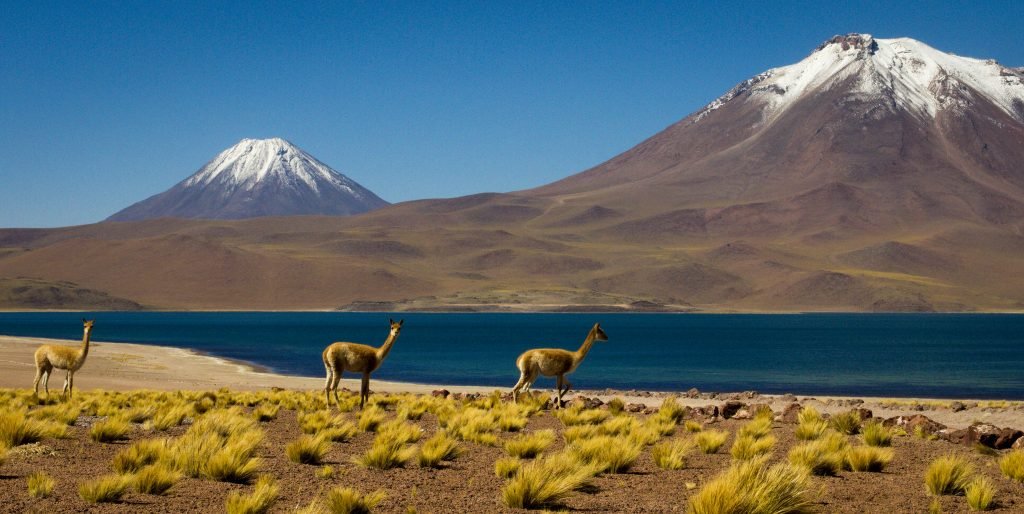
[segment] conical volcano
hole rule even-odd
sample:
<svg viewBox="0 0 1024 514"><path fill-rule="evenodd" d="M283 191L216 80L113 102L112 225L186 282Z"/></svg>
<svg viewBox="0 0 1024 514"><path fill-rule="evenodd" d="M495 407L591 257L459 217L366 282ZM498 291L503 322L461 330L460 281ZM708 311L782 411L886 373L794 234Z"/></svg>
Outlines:
<svg viewBox="0 0 1024 514"><path fill-rule="evenodd" d="M132 221L164 217L222 219L236 219L266 216L315 215L357 215L389 204L354 181L331 168L303 150L281 138L266 139L245 139L222 152L195 173L170 189L133 205L111 216L107 221Z"/></svg>

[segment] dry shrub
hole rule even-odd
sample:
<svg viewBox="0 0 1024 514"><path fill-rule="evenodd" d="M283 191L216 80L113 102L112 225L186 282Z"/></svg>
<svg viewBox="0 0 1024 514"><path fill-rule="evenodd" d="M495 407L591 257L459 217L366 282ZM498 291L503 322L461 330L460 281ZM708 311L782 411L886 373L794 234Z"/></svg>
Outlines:
<svg viewBox="0 0 1024 514"><path fill-rule="evenodd" d="M512 508L539 508L553 505L573 492L585 486L599 470L596 466L582 464L570 455L561 453L535 460L524 465L512 477L502 489L502 499L505 505Z"/></svg>
<svg viewBox="0 0 1024 514"><path fill-rule="evenodd" d="M506 451L510 456L522 458L534 458L546 450L555 441L555 434L553 430L542 430L527 434L524 434L506 441L504 447Z"/></svg>
<svg viewBox="0 0 1024 514"><path fill-rule="evenodd" d="M973 473L973 466L962 457L950 454L936 459L931 463L925 475L925 485L928 492L934 495L958 495L964 493Z"/></svg>
<svg viewBox="0 0 1024 514"><path fill-rule="evenodd" d="M232 492L228 497L226 501L225 507L228 514L261 514L267 512L274 504L278 499L279 488L272 477L267 474L259 477L251 494L245 495L237 491Z"/></svg>
<svg viewBox="0 0 1024 514"><path fill-rule="evenodd" d="M810 488L811 484L807 473L799 468L786 464L767 465L767 455L746 461L735 463L727 470L707 484L691 499L688 510L689 514L769 514L786 513L795 514L811 512L812 507Z"/></svg>

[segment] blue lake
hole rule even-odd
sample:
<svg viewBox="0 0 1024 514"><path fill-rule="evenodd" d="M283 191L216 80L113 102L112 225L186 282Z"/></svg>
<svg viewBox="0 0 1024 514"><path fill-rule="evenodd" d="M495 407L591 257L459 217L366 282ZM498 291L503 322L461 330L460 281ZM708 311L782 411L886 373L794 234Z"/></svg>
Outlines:
<svg viewBox="0 0 1024 514"><path fill-rule="evenodd" d="M405 319L404 331L375 378L420 383L482 385L510 388L519 377L513 361L523 350L536 347L578 348L592 324L599 321L611 340L597 344L569 380L580 389L615 389L732 391L751 390L773 393L1024 399L1024 315L974 314L812 314L790 315L662 314L597 314L273 313L251 312L211 313L140 312L54 313L0 313L0 334L71 339L81 339L81 317L96 318L94 340L174 346L254 363L281 373L323 377L320 353L332 341L353 341L379 346L386 336L389 317ZM541 379L535 387L553 387L553 380Z"/></svg>

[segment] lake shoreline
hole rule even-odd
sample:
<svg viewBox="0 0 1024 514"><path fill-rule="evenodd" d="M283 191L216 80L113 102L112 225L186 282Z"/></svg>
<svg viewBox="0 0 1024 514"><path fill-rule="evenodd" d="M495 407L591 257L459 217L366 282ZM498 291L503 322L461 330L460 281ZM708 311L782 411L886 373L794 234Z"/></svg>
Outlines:
<svg viewBox="0 0 1024 514"><path fill-rule="evenodd" d="M142 344L94 341L86 363L74 378L78 390L104 389L215 390L226 387L232 390L262 390L274 388L305 390L323 390L324 378L279 374L245 361L223 358L189 349ZM582 396L607 402L614 398L653 409L670 396L683 405L694 407L723 404L728 401L739 401L748 404L766 404L778 411L795 402L814 405L824 412L837 412L854 408L868 408L878 417L921 414L954 428L963 428L977 420L1000 426L1024 427L1024 402L961 398L880 397L861 396L764 394L754 392L702 393L687 395L685 391L647 391L605 389L601 390L572 390L565 398ZM31 355L41 344L80 345L81 341L0 335L0 388L31 388L35 370ZM370 379L373 392L427 394L442 390L452 394L490 394L495 391L508 392L511 387L411 383ZM59 393L65 373L55 369L50 384L50 394ZM341 388L358 391L359 380L348 376L341 381Z"/></svg>

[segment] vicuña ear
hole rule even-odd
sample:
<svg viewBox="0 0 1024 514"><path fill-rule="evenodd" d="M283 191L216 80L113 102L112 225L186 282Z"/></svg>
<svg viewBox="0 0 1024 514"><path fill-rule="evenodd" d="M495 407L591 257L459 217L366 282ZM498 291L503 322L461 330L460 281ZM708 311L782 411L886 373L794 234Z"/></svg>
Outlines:
<svg viewBox="0 0 1024 514"><path fill-rule="evenodd" d="M390 324L394 324L394 322L392 318L389 318L389 322Z"/></svg>
<svg viewBox="0 0 1024 514"><path fill-rule="evenodd" d="M87 320L84 318L82 318L82 320L83 324L87 323Z"/></svg>
<svg viewBox="0 0 1024 514"><path fill-rule="evenodd" d="M398 322L399 326L402 326L404 323L404 319Z"/></svg>

